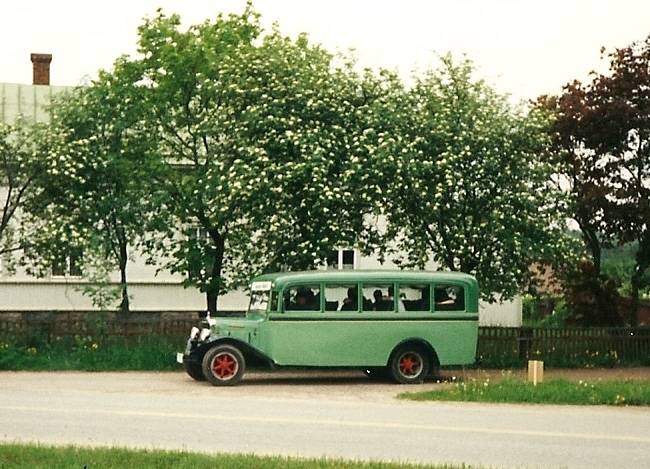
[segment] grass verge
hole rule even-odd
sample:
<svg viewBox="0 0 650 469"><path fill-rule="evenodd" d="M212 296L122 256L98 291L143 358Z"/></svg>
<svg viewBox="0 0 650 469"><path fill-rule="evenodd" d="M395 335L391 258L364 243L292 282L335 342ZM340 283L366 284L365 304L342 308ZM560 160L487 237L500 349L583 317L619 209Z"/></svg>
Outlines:
<svg viewBox="0 0 650 469"><path fill-rule="evenodd" d="M420 392L409 392L400 394L398 398L421 401L463 401L509 403L568 404L575 405L617 405L650 406L650 381L571 381L559 379L551 380L534 386L525 381L508 378L492 382L488 379L484 381L474 380L456 383L443 389Z"/></svg>
<svg viewBox="0 0 650 469"><path fill-rule="evenodd" d="M148 468L163 468L172 467L176 469L225 468L240 469L257 468L285 468L289 469L316 468L328 469L333 468L385 469L402 468L469 469L472 466L460 465L432 465L422 466L394 463L372 462L361 462L349 460L291 458L276 456L267 456L220 454L209 455L182 451L138 450L119 448L84 448L72 446L58 447L29 444L0 444L0 468L80 468L84 467L119 468L127 467Z"/></svg>

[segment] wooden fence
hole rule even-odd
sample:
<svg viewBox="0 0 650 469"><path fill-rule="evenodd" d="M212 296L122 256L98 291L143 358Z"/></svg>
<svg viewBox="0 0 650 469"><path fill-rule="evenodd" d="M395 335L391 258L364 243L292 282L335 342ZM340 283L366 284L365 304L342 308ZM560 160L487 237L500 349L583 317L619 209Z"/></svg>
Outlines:
<svg viewBox="0 0 650 469"><path fill-rule="evenodd" d="M190 329L198 324L198 317L196 313L161 312L131 313L124 315L113 313L79 312L31 312L27 313L0 313L0 337L19 337L24 334L43 336L47 338L59 336L71 336L75 335L86 336L145 336L152 335L181 337L188 334ZM240 315L244 313L232 311L223 313L230 316Z"/></svg>
<svg viewBox="0 0 650 469"><path fill-rule="evenodd" d="M524 363L527 359L540 359L552 365L613 366L622 363L650 364L650 327L632 328L549 328L527 327L516 328L480 327L477 356L481 363L498 366L507 366Z"/></svg>
<svg viewBox="0 0 650 469"><path fill-rule="evenodd" d="M541 359L553 366L613 366L624 363L650 365L650 327L634 328L524 328L480 327L477 354L478 365L500 367L523 365L527 359ZM0 313L0 338L20 338L26 335L41 337L46 340L58 336L143 336L154 335L180 338L187 335L191 327L197 325L199 319L195 313L162 312L148 313L134 313L124 316L113 313L100 313L78 312L71 313L51 312L31 313ZM241 315L241 312L231 311L224 314L231 316Z"/></svg>

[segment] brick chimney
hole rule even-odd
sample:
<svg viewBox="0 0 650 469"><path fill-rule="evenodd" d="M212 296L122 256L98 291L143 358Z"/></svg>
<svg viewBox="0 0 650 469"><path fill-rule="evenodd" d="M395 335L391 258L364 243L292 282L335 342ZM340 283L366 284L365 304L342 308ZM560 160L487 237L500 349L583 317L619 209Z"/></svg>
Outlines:
<svg viewBox="0 0 650 469"><path fill-rule="evenodd" d="M33 64L33 85L50 85L50 65L52 58L52 54L43 54L31 53L31 60Z"/></svg>

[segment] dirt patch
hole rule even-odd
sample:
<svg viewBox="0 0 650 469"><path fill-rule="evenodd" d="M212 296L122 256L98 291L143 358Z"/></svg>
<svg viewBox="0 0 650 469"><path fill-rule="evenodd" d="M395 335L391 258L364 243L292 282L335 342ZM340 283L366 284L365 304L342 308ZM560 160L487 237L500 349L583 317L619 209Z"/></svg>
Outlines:
<svg viewBox="0 0 650 469"><path fill-rule="evenodd" d="M0 372L0 395L10 391L19 393L29 388L30 392L49 394L52 389L65 390L70 394L87 395L146 395L151 397L172 399L188 397L199 399L212 399L216 397L248 397L258 399L307 400L321 399L325 401L371 402L392 402L398 393L425 391L448 385L454 381L489 378L493 381L506 376L525 378L525 370L475 370L449 369L442 372L442 383L431 377L422 384L409 386L399 385L387 381L373 381L364 376L360 370L306 370L252 371L246 374L241 384L235 387L216 388L204 382L195 382L182 371L170 372ZM598 369L549 369L545 375L546 379L561 378L575 380L603 380L650 379L650 367L642 368Z"/></svg>

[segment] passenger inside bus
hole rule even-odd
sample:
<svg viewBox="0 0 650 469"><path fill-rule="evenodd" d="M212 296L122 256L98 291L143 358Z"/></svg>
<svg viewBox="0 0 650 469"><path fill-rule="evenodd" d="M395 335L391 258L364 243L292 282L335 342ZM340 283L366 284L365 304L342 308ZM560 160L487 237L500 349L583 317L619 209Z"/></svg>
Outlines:
<svg viewBox="0 0 650 469"><path fill-rule="evenodd" d="M357 291L357 287L350 287L347 291L347 297L343 301L340 311L356 311L358 308Z"/></svg>
<svg viewBox="0 0 650 469"><path fill-rule="evenodd" d="M311 311L319 309L319 294L308 288L300 287L297 289L293 302L289 298L289 302L285 296L285 309L289 311Z"/></svg>
<svg viewBox="0 0 650 469"><path fill-rule="evenodd" d="M464 291L462 287L452 286L448 286L446 287L436 287L434 291L435 301L435 309L438 311L460 311L464 310Z"/></svg>

